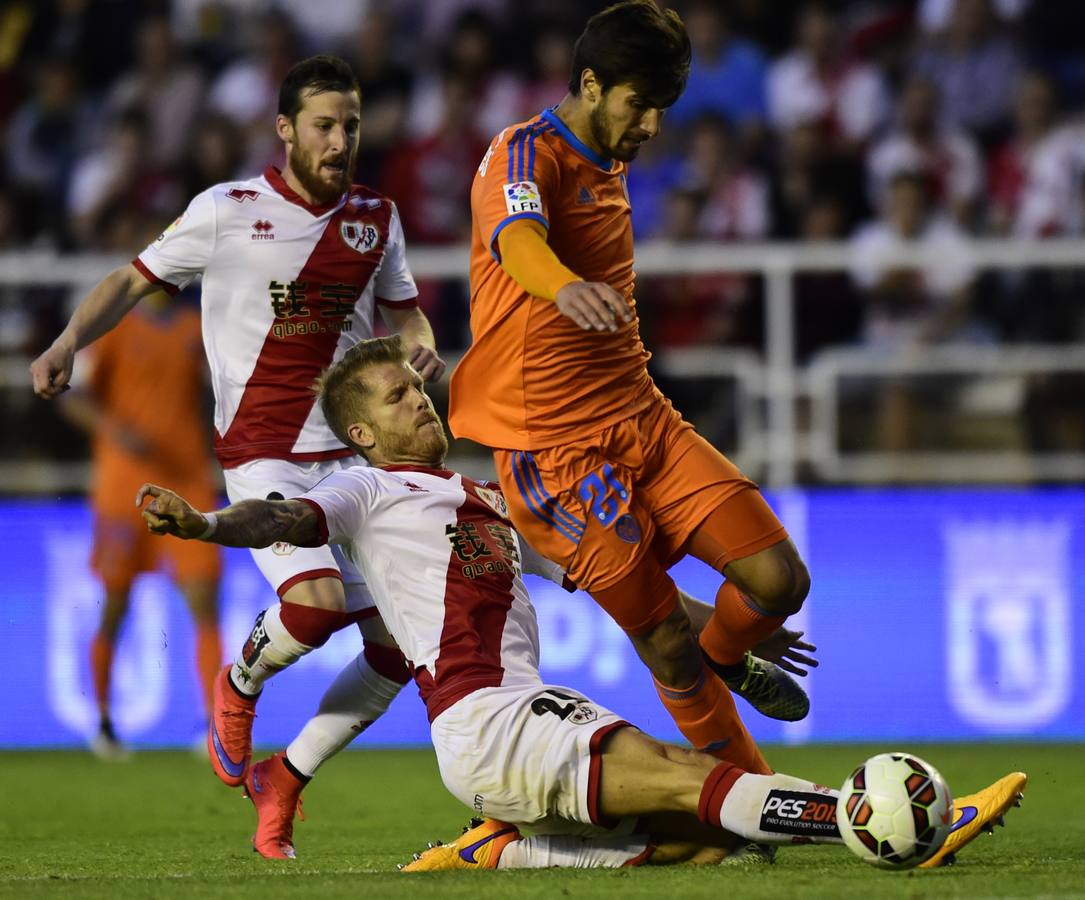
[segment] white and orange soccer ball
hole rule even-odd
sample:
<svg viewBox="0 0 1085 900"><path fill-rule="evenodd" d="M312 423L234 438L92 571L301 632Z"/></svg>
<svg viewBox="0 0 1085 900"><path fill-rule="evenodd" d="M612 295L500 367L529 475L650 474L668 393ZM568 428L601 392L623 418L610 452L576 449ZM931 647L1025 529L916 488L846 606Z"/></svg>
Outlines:
<svg viewBox="0 0 1085 900"><path fill-rule="evenodd" d="M879 867L894 869L907 869L918 865L931 857L942 845L950 831L953 815L953 799L946 782L934 767L913 754L897 752L876 755L867 760L852 773L841 788L837 809L838 825L845 844L864 861Z"/></svg>

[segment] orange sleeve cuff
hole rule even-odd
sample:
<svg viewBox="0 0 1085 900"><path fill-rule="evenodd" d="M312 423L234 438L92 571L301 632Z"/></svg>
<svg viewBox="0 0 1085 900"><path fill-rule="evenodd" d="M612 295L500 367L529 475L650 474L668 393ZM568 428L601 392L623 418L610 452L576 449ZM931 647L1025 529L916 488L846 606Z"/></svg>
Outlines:
<svg viewBox="0 0 1085 900"><path fill-rule="evenodd" d="M545 299L554 300L558 291L570 282L583 280L578 275L563 265L546 241L542 226L528 220L520 220L503 229L497 238L501 256L501 266L528 294Z"/></svg>

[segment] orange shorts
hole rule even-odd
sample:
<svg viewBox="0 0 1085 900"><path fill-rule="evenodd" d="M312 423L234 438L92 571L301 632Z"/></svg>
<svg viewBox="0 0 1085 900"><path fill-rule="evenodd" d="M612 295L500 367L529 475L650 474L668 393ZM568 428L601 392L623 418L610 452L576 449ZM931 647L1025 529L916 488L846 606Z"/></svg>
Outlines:
<svg viewBox="0 0 1085 900"><path fill-rule="evenodd" d="M703 560L721 571L730 561L750 556L788 537L785 530L749 478L694 430L661 394L648 408L593 435L571 443L532 452L494 450L497 472L515 527L536 550L564 567L572 581L588 592L603 591L625 578L650 553L659 566L665 569L684 556L689 538L711 513L720 507L735 508L725 535L714 535L712 558ZM666 617L670 610L656 609L657 599L636 591L625 595L620 609L603 604L618 624L630 631L641 631Z"/></svg>
<svg viewBox="0 0 1085 900"><path fill-rule="evenodd" d="M145 524L133 508L133 512L126 517L96 515L91 565L107 590L126 590L138 574L162 569L178 584L217 580L221 573L221 555L217 545L200 541L184 541L171 536L158 536L149 532Z"/></svg>

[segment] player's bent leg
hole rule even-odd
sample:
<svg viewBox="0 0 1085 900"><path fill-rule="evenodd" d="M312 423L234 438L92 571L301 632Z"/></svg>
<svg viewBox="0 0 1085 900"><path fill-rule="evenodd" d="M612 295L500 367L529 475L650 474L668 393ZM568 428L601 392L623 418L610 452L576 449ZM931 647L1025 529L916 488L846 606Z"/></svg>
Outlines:
<svg viewBox="0 0 1085 900"><path fill-rule="evenodd" d="M599 789L599 812L611 820L671 812L696 813L705 779L721 763L707 754L661 742L632 727L626 727L610 734L602 750Z"/></svg>
<svg viewBox="0 0 1085 900"><path fill-rule="evenodd" d="M747 772L729 763L719 763L708 755L661 743L629 727L611 734L602 754L599 794L600 813L610 817L642 816L653 813L674 812L694 814L705 825L723 829L749 841L769 843L793 843L795 838L818 843L842 843L836 821L837 792L793 776L781 774L764 775Z"/></svg>
<svg viewBox="0 0 1085 900"><path fill-rule="evenodd" d="M728 580L717 593L714 615L702 633L702 644L718 664L729 665L738 664L750 648L776 630L787 616L799 610L809 590L809 575L792 542L788 539L775 515L757 491L750 489L739 492L716 508L693 532L686 544L687 551L726 576ZM742 531L736 533L736 522L744 523Z"/></svg>
<svg viewBox="0 0 1085 900"><path fill-rule="evenodd" d="M496 868L507 869L544 868L617 868L634 867L647 864L685 861L694 857L699 848L670 846L657 858L660 849L644 834L584 836L539 834L523 838L504 847Z"/></svg>
<svg viewBox="0 0 1085 900"><path fill-rule="evenodd" d="M751 598L767 613L786 616L799 612L810 590L810 575L791 538L787 538L752 555L734 560L724 568L724 574Z"/></svg>
<svg viewBox="0 0 1085 900"><path fill-rule="evenodd" d="M405 872L469 869L616 868L683 863L694 865L716 865L729 855L724 846L705 846L695 842L666 840L659 842L642 833L629 834L578 836L566 834L541 834L524 836L512 825L494 820L474 819L459 838L447 844L439 841L415 856L413 861L399 868Z"/></svg>
<svg viewBox="0 0 1085 900"><path fill-rule="evenodd" d="M592 593L593 598L626 630L638 654L652 672L660 699L686 738L695 746L752 771L771 771L739 717L723 683L706 665L674 583L653 555L647 553L625 577L609 587ZM649 619L627 617L624 613L631 596L654 598L648 605L654 612Z"/></svg>
<svg viewBox="0 0 1085 900"><path fill-rule="evenodd" d="M197 674L202 688L206 711L209 717L213 702L214 682L222 667L223 650L219 628L218 597L218 580L201 579L183 582L179 586L193 618L195 629L195 661Z"/></svg>
<svg viewBox="0 0 1085 900"><path fill-rule="evenodd" d="M645 664L659 683L667 685L689 685L700 676L703 665L697 639L694 634L689 617L684 608L677 606L661 622L638 634L628 634L639 657Z"/></svg>
<svg viewBox="0 0 1085 900"><path fill-rule="evenodd" d="M406 661L378 615L372 615L358 623L365 642L364 650L342 670L323 695L317 713L310 719L285 751L252 766L245 782L247 795L253 801L257 814L257 827L253 840L254 849L266 858L294 858L293 823L295 812L301 814L301 792L323 764L343 749L383 714L410 677Z"/></svg>
<svg viewBox="0 0 1085 900"><path fill-rule="evenodd" d="M297 772L307 780L329 759L343 749L382 715L410 678L405 659L398 648L367 637L363 651L342 670L322 697L318 710L287 748L286 757ZM376 618L376 627L383 631L384 625Z"/></svg>
<svg viewBox="0 0 1085 900"><path fill-rule="evenodd" d="M655 848L646 863L652 865L683 863L694 865L715 865L755 859L762 864L771 864L775 859L775 848L771 845L757 845L729 832L706 825L691 815L683 813L664 813L641 817L636 823L636 831L648 835Z"/></svg>
<svg viewBox="0 0 1085 900"><path fill-rule="evenodd" d="M268 678L297 661L302 656L323 645L332 634L349 624L350 620L346 612L346 597L342 580L339 576L316 575L291 581L280 591L281 602L259 613L250 635L231 669L231 681L238 691L250 697L256 697Z"/></svg>
<svg viewBox="0 0 1085 900"><path fill-rule="evenodd" d="M98 729L90 742L90 750L100 759L112 761L125 759L129 753L117 736L112 720L110 702L113 661L116 642L129 607L131 581L122 583L107 583L98 629L90 644L90 663L93 687L99 715Z"/></svg>
<svg viewBox="0 0 1085 900"><path fill-rule="evenodd" d="M282 602L260 613L249 636L235 662L221 671L214 684L211 721L208 733L208 753L215 774L230 787L242 784L251 761L252 729L256 703L264 683L267 679L326 642L330 635L350 622L341 578L326 576L294 581L282 594Z"/></svg>
<svg viewBox="0 0 1085 900"><path fill-rule="evenodd" d="M809 698L795 680L777 666L755 659L748 650L776 630L790 614L799 611L810 587L809 575L797 550L758 491L751 489L737 493L714 510L691 535L685 549L728 577L717 593L714 612L699 635L706 661L732 691L743 697L766 716L792 722L808 714Z"/></svg>

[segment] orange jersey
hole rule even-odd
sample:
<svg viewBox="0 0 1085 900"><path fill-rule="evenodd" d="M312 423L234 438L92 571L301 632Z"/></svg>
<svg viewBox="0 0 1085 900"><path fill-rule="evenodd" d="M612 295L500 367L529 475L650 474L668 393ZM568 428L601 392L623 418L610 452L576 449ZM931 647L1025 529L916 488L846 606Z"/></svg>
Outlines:
<svg viewBox="0 0 1085 900"><path fill-rule="evenodd" d="M523 219L534 220L547 229L547 242L562 263L586 281L607 283L633 303L633 237L624 163L602 158L581 142L551 109L527 122L507 128L493 140L476 174L472 188L471 315L472 345L451 377L449 424L453 433L495 448L527 450L544 448L590 434L637 412L650 402L652 385L645 366L649 356L640 338L637 317L614 332L586 332L560 313L553 301L531 296L500 267L498 236L508 224Z"/></svg>
<svg viewBox="0 0 1085 900"><path fill-rule="evenodd" d="M134 495L142 481L153 481L181 492L198 488L202 497L186 497L198 505L213 488L213 464L204 409L204 360L198 311L178 306L160 316L138 307L90 348L95 360L89 387L105 415L118 425L136 434L145 447L145 453L136 453L114 440L108 429L99 429L94 438L94 483L91 497L98 512L135 516Z"/></svg>

